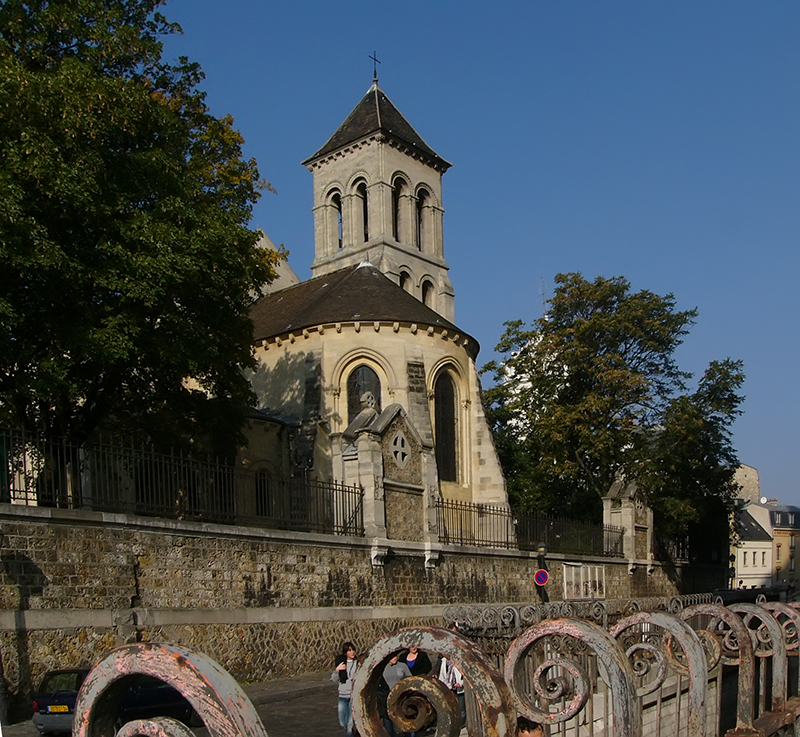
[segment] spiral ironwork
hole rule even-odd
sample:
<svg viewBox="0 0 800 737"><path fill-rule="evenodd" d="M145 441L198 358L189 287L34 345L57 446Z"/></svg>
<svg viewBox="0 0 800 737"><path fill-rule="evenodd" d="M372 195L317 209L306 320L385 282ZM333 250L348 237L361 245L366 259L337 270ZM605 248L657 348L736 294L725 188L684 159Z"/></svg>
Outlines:
<svg viewBox="0 0 800 737"><path fill-rule="evenodd" d="M87 676L78 695L74 712L73 737L103 737L114 733L114 722L121 699L135 677L142 675L152 676L166 683L182 694L193 708L213 737L267 737L267 733L252 704L236 681L211 658L189 647L171 644L137 643L114 650L99 661ZM147 737L158 734L167 737L185 737L171 721L140 720L128 730Z"/></svg>
<svg viewBox="0 0 800 737"><path fill-rule="evenodd" d="M629 663L613 638L601 628L592 622L570 619L554 619L535 624L513 642L506 655L504 673L519 710L526 718L545 723L565 722L579 712L590 697L589 678L581 664L564 655L545 657L535 670L534 687L537 694L547 701L569 698L568 703L558 711L540 709L530 701L525 691L517 681L523 669L523 661L534 646L545 638L562 643L578 640L586 644L587 649L595 653L604 671L604 677L610 690L614 716L612 737L639 737L641 733L641 715L636 697L635 677ZM548 676L554 668L557 675ZM569 674L569 680L565 679L564 674Z"/></svg>
<svg viewBox="0 0 800 737"><path fill-rule="evenodd" d="M399 681L390 692L387 699L387 713L401 733L409 733L423 731L437 721L437 735L442 734L448 737L457 737L461 728L460 706L454 693L439 681L426 676L412 676Z"/></svg>
<svg viewBox="0 0 800 737"><path fill-rule="evenodd" d="M353 713L356 726L362 737L386 737L386 733L377 711L377 688L385 665L394 654L403 649L415 646L427 652L444 656L460 671L472 690L480 711L485 737L513 737L516 725L516 712L511 694L502 676L479 647L456 632L439 628L418 627L401 629L382 638L370 649L356 675L353 687ZM440 693L430 692L437 701L431 702L423 688L412 679L404 679L397 684L393 704L411 703L418 711L429 712L419 699L427 700L432 710L437 712L436 737L452 737L449 730L456 721L460 727L460 716L457 705L453 707L453 700L439 699ZM408 685L415 683L416 696L403 697L402 692L409 690Z"/></svg>
<svg viewBox="0 0 800 737"><path fill-rule="evenodd" d="M168 717L154 717L149 720L134 720L123 725L116 734L116 737L193 737L194 734L190 728L179 721Z"/></svg>

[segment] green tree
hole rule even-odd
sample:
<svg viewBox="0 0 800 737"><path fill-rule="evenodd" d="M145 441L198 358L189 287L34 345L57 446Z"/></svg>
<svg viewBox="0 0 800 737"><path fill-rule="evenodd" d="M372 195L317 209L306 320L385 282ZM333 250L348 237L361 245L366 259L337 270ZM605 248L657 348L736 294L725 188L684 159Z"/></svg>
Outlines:
<svg viewBox="0 0 800 737"><path fill-rule="evenodd" d="M677 311L673 295L661 296L645 291L633 293L623 277L588 281L579 274L559 274L547 314L527 330L522 321L509 322L496 350L504 357L483 367L494 374L495 384L485 392L487 411L513 503L517 508L597 520L601 517L601 500L619 474L635 480L661 520L669 520L672 533L700 520L709 500L726 501L734 490L733 473L738 463L729 432L743 398L738 393L744 379L740 361L713 362L693 393L687 393L686 382L692 377L677 366L674 353L696 318L696 310Z"/></svg>
<svg viewBox="0 0 800 737"><path fill-rule="evenodd" d="M156 438L196 432L202 418L229 418L220 425L234 432L252 393L241 369L253 364L248 307L263 284L274 277L275 253L256 248L257 232L247 227L262 184L254 161L242 158L242 139L230 119L211 116L198 85L203 76L198 66L183 58L172 64L163 61L161 37L181 30L157 12L163 0L6 0L0 6L0 294L0 423L82 439L109 423Z"/></svg>

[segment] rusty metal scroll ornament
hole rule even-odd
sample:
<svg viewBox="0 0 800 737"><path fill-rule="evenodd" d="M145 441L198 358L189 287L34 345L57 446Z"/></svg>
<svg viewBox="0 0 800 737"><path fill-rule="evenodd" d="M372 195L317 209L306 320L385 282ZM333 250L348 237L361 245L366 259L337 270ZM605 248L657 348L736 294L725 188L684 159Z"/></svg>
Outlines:
<svg viewBox="0 0 800 737"><path fill-rule="evenodd" d="M689 677L688 705L688 734L704 737L706 733L706 717L705 696L708 678L706 653L700 639L690 626L672 614L661 612L639 612L620 621L609 632L618 641L629 629L643 625L650 627L656 626L668 636L661 644L665 655L674 671ZM629 658L634 657L639 650L645 650L651 656L661 657L658 677L646 687L639 690L640 695L650 693L660 686L665 676L664 660L659 647L651 645L645 641L638 641L631 644L625 651ZM635 672L645 674L648 660L637 658L633 664ZM678 642L683 657L675 652L673 642Z"/></svg>
<svg viewBox="0 0 800 737"><path fill-rule="evenodd" d="M389 716L402 733L413 733L421 731L429 727L436 721L438 726L437 733L451 737L457 737L461 730L461 720L460 707L456 696L450 689L436 679L424 676L411 676L400 681L390 692L387 699L387 711Z"/></svg>
<svg viewBox="0 0 800 737"><path fill-rule="evenodd" d="M167 683L181 693L193 708L213 737L267 737L267 733L252 704L236 681L211 658L189 647L171 644L137 643L114 650L98 662L88 675L81 688L76 702L73 729L73 737L112 737L115 733L114 721L120 701L136 676L148 675ZM135 723L127 732L127 737L161 735L165 737L184 737L171 722L160 720L148 726L140 722Z"/></svg>
<svg viewBox="0 0 800 737"><path fill-rule="evenodd" d="M788 664L787 653L782 628L773 615L760 605L745 603L737 603L729 605L729 609L741 615L747 627L754 617L762 623L756 630L756 638L759 644L765 646L756 649L756 657L772 657L772 710L780 710L785 707L787 692L787 672Z"/></svg>
<svg viewBox="0 0 800 737"><path fill-rule="evenodd" d="M601 673L611 693L613 720L613 729L606 733L611 737L641 737L642 727L640 705L636 690L635 677L626 655L611 635L592 622L562 618L541 622L532 626L512 643L506 655L504 673L520 712L528 718L539 722L554 723L566 721L579 712L591 696L588 676L578 662L560 653L551 656L546 651L543 660L535 670L533 683L536 694L548 701L571 697L566 706L558 713L535 708L524 694L524 690L516 686L515 679L524 669L523 662L530 649L545 637L573 638L596 654Z"/></svg>
<svg viewBox="0 0 800 737"><path fill-rule="evenodd" d="M738 666L737 713L736 729L753 729L754 707L753 696L755 677L755 659L753 642L748 630L740 617L726 607L715 604L695 604L684 609L679 613L680 618L691 625L693 621L702 621L698 618L710 618L710 623L702 629L722 640L721 646L728 652L723 652L721 660L723 664Z"/></svg>
<svg viewBox="0 0 800 737"><path fill-rule="evenodd" d="M787 653L792 653L798 650L800 643L800 611L796 608L780 602L770 602L766 601L758 605L771 613L782 627L784 632L784 640L786 645Z"/></svg>
<svg viewBox="0 0 800 737"><path fill-rule="evenodd" d="M455 632L441 628L413 627L399 630L382 638L370 649L356 675L353 686L353 712L355 724L360 734L366 737L387 737L377 711L377 687L385 665L393 655L406 648L415 646L429 653L439 654L451 661L462 674L474 693L481 715L485 737L513 737L516 729L516 712L511 694L502 676L478 647ZM454 723L460 725L460 714L451 699L438 704L444 713L437 715L437 737L450 737L445 730ZM397 689L410 679L405 679L397 684Z"/></svg>
<svg viewBox="0 0 800 737"><path fill-rule="evenodd" d="M193 737L194 734L190 728L179 721L168 717L155 717L149 720L134 720L123 725L117 733L115 737Z"/></svg>

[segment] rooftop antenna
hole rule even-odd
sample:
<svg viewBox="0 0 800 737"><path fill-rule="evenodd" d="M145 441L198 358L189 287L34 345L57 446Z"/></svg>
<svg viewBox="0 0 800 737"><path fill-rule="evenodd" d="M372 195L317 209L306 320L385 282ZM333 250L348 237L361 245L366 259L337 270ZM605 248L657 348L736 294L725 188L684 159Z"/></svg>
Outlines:
<svg viewBox="0 0 800 737"><path fill-rule="evenodd" d="M376 85L378 81L377 70L377 64L382 63L377 59L376 52L377 51L373 51L373 55L368 57L373 61L373 81Z"/></svg>

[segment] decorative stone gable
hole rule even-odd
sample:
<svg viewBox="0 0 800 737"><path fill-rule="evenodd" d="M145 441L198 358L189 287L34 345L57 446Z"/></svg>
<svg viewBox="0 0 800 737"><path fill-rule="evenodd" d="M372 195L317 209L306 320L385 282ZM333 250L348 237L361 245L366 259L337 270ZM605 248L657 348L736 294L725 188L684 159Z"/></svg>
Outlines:
<svg viewBox="0 0 800 737"><path fill-rule="evenodd" d="M407 420L404 412L399 411L382 435L381 444L383 455L384 479L422 486L423 481L421 466L421 443L416 432Z"/></svg>

